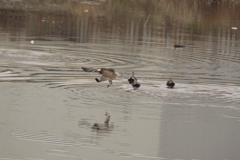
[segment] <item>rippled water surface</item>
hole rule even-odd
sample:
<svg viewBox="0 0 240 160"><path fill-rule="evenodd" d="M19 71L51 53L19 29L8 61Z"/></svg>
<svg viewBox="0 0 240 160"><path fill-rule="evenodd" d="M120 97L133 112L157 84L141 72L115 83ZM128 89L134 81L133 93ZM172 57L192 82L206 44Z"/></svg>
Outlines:
<svg viewBox="0 0 240 160"><path fill-rule="evenodd" d="M240 7L238 0L215 3L204 3L194 4L196 10L191 10L192 1L184 1L183 5L173 5L164 1L141 4L145 1L130 1L126 3L108 0L110 1L78 1L67 4L38 4L37 11L28 4L20 5L24 11L12 10L11 6L18 5L25 1L3 2L0 12L0 87L1 91L0 133L1 140L0 153L0 160L17 159L39 159L43 160L76 159L92 160L107 159L121 160L126 159L187 160L191 159L206 160L236 160L240 158L239 150L240 146L240 63L239 28L240 20L237 13ZM107 87L108 82L97 83L95 79L101 76L95 72L90 73L82 71L81 66L88 67L101 67L112 68L122 74L115 79L112 86ZM111 115L110 124L115 127L105 130L94 130L90 127L95 123L104 123L106 111ZM134 89L127 81L133 71L141 85L140 89ZM176 84L173 89L166 88L166 82L170 76ZM50 12L46 11L50 5L57 7L64 6ZM184 48L174 48L174 44L186 45ZM230 8L223 8L229 4ZM70 9L74 13L67 13ZM229 17L220 17L224 15Z"/></svg>

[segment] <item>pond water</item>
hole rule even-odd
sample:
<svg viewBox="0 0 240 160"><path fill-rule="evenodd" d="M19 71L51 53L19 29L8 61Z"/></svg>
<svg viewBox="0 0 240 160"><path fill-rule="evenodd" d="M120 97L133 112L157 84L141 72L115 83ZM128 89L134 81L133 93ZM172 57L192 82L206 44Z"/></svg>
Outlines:
<svg viewBox="0 0 240 160"><path fill-rule="evenodd" d="M1 91L0 133L1 140L0 153L0 160L16 160L39 159L43 160L78 159L90 160L109 159L120 160L125 159L188 160L192 159L203 160L236 160L240 158L240 84L240 36L239 32L240 22L240 1L198 1L187 0L181 3L173 0L165 1L124 1L116 0L82 1L52 1L48 3L38 3L34 1L19 1L2 1L0 9L0 87ZM107 88L108 82L98 83L94 80L102 75L92 72L83 72L82 67L100 67L113 68L122 75L113 80L113 85ZM111 115L110 123L115 126L107 130L92 130L91 125L104 122L106 111ZM133 71L141 86L137 89L132 88L127 80ZM170 76L176 84L173 89L167 88L166 83ZM174 44L187 46L182 48L174 48Z"/></svg>

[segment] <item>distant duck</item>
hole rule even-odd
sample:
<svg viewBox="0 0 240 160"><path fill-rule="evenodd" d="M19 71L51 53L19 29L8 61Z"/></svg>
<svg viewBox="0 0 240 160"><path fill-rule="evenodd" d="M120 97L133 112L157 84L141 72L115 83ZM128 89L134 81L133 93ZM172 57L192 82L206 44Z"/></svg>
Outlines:
<svg viewBox="0 0 240 160"><path fill-rule="evenodd" d="M105 81L109 81L110 85L107 86L108 88L111 84L112 86L112 79L113 81L116 77L117 76L121 76L121 74L117 72L114 71L116 70L109 68L90 68L82 67L82 69L86 72L98 72L98 73L103 75L101 76L100 80L97 78L94 79L98 82Z"/></svg>
<svg viewBox="0 0 240 160"><path fill-rule="evenodd" d="M138 80L136 79L138 78L134 77L134 72L132 72L132 76L128 79L129 84L132 84Z"/></svg>
<svg viewBox="0 0 240 160"><path fill-rule="evenodd" d="M110 115L106 112L105 117L106 115L106 121L105 119L104 124L94 123L92 127L94 129L101 130L105 130L111 127L112 127L114 126L110 126L109 123L110 119Z"/></svg>
<svg viewBox="0 0 240 160"><path fill-rule="evenodd" d="M168 88L172 88L176 85L175 84L170 77L166 84L168 87Z"/></svg>
<svg viewBox="0 0 240 160"><path fill-rule="evenodd" d="M137 83L133 83L132 86L135 88L139 88L141 85L140 84L136 82Z"/></svg>
<svg viewBox="0 0 240 160"><path fill-rule="evenodd" d="M174 49L178 48L182 48L187 46L182 45L179 45L175 44L174 47Z"/></svg>
<svg viewBox="0 0 240 160"><path fill-rule="evenodd" d="M134 76L134 72L132 72L132 75L128 80L129 83L132 84L133 87L135 88L139 88L140 86L141 85L137 82L137 78L135 77Z"/></svg>

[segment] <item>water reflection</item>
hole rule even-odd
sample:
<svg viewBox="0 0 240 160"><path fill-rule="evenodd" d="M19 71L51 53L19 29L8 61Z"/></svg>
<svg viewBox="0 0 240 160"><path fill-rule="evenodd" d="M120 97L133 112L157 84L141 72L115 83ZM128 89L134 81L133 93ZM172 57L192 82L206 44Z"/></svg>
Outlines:
<svg viewBox="0 0 240 160"><path fill-rule="evenodd" d="M183 106L184 110L180 109L176 109L180 106L171 106L173 107L165 106L164 109L164 115L162 115L164 120L162 124L161 141L161 154L172 159L176 159L180 157L184 159L234 159L237 155L237 150L233 145L238 145L236 133L240 133L238 129L233 126L235 125L239 125L237 121L233 119L226 119L222 117L225 112L223 109L209 108L208 107L203 110L198 107L191 107ZM175 108L178 112L173 113L172 110ZM231 150L228 149L231 148Z"/></svg>
<svg viewBox="0 0 240 160"><path fill-rule="evenodd" d="M238 159L240 117L239 106L240 101L239 80L240 57L239 52L239 33L240 5L238 1L207 0L203 1L127 0L61 1L55 0L43 2L21 1L0 1L0 87L3 93L0 97L1 106L0 127L2 140L6 147L0 147L0 159L67 159L117 159L200 159L204 160L213 159ZM83 73L81 66L92 67L105 67L114 69L123 75L114 79L114 84L108 88L106 83L95 83L96 74ZM111 131L93 131L89 125L100 121L104 112L110 112L115 126ZM141 87L135 91L128 83L128 79L132 72L136 73ZM166 82L171 76L175 83L174 89L167 89ZM187 47L174 47L175 44Z"/></svg>

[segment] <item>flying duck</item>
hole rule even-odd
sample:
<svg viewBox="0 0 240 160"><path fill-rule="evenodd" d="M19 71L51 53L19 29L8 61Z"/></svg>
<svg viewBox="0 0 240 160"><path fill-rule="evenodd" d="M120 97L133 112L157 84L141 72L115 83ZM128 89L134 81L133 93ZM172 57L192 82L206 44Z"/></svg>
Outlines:
<svg viewBox="0 0 240 160"><path fill-rule="evenodd" d="M170 77L166 84L168 87L168 88L172 88L176 85L175 84Z"/></svg>
<svg viewBox="0 0 240 160"><path fill-rule="evenodd" d="M106 112L105 117L106 115L106 121L105 119L104 124L94 123L92 127L94 129L101 130L105 130L109 128L110 127L109 124L110 119L110 115Z"/></svg>
<svg viewBox="0 0 240 160"><path fill-rule="evenodd" d="M117 76L121 76L121 74L117 72L114 71L116 70L109 68L90 68L82 67L82 69L86 72L98 72L98 73L103 75L101 76L100 80L97 78L94 79L98 82L105 81L109 81L110 84L106 87L110 87L108 86L112 85L112 79L113 81L116 77Z"/></svg>
<svg viewBox="0 0 240 160"><path fill-rule="evenodd" d="M134 76L134 72L132 72L132 75L128 80L129 83L132 84L133 87L135 88L139 88L140 86L141 85L137 82L137 78L135 77Z"/></svg>

